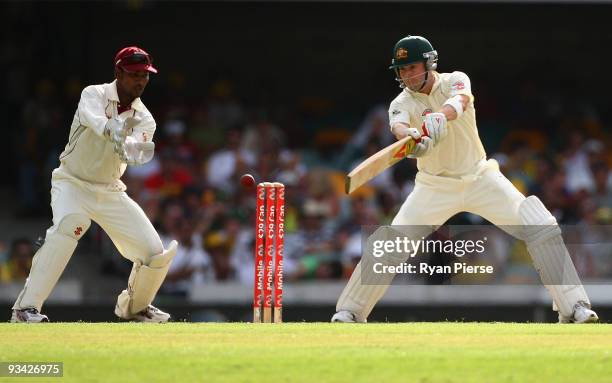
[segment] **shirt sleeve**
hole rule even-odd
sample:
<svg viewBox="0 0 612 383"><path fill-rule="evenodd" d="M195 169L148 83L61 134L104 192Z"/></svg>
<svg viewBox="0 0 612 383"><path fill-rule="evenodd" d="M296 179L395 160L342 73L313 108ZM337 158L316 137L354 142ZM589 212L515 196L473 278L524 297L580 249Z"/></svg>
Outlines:
<svg viewBox="0 0 612 383"><path fill-rule="evenodd" d="M473 102L474 98L472 94L471 87L471 83L469 77L463 72L456 71L451 74L449 84L450 90L450 94L449 99L457 95L465 95L469 97L471 102Z"/></svg>
<svg viewBox="0 0 612 383"><path fill-rule="evenodd" d="M97 135L102 136L104 135L104 128L108 120L105 112L104 99L103 94L94 86L88 86L82 92L78 107L78 115L80 124L93 130Z"/></svg>
<svg viewBox="0 0 612 383"><path fill-rule="evenodd" d="M408 112L405 107L402 107L397 101L393 101L390 106L388 111L389 115L389 123L391 128L397 123L403 123L409 125L410 121L410 117Z"/></svg>

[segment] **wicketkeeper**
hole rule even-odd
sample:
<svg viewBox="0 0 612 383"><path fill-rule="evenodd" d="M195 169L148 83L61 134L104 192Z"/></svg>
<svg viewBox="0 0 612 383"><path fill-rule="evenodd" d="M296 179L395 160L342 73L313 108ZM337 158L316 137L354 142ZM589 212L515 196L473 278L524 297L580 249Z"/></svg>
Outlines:
<svg viewBox="0 0 612 383"><path fill-rule="evenodd" d="M134 262L127 286L118 296L115 314L122 319L146 322L168 322L170 315L150 305L166 275L177 248L177 242L173 241L165 250L159 236L143 211L125 192L126 186L120 179L128 165L141 165L151 160L154 154L153 136L156 128L156 123L140 98L149 80L150 73L157 73L149 54L140 48L133 46L120 50L114 58L115 81L107 84L87 86L83 91L72 123L68 142L60 157L60 166L52 172L51 204L53 215L53 226L48 229L44 243L35 255L29 276L13 307L12 322L48 322L47 316L40 313L41 307L53 289L75 249L79 240L88 229L93 219L109 236L123 257Z"/></svg>

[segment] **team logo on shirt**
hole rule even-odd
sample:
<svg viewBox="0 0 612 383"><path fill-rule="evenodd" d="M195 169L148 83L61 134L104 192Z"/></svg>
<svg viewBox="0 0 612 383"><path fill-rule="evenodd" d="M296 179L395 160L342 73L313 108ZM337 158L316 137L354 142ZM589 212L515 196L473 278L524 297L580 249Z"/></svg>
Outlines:
<svg viewBox="0 0 612 383"><path fill-rule="evenodd" d="M433 112L432 109L429 108L425 109L422 113L422 117L424 117L428 114L432 113Z"/></svg>
<svg viewBox="0 0 612 383"><path fill-rule="evenodd" d="M76 228L74 232L75 236L79 236L82 232L83 231L82 226L81 228L80 226Z"/></svg>
<svg viewBox="0 0 612 383"><path fill-rule="evenodd" d="M406 49L404 48L399 48L396 52L396 59L405 59L408 57L408 53Z"/></svg>
<svg viewBox="0 0 612 383"><path fill-rule="evenodd" d="M451 89L454 91L462 90L465 89L465 85L462 81L458 81L453 84L452 83Z"/></svg>

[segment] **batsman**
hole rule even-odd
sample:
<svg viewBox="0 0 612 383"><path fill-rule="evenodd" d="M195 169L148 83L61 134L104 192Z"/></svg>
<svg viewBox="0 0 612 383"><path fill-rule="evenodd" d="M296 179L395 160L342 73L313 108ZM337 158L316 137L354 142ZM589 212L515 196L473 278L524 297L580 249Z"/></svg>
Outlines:
<svg viewBox="0 0 612 383"><path fill-rule="evenodd" d="M409 239L417 240L428 235L457 213L466 212L477 214L525 242L535 267L553 300L553 309L558 311L560 323L582 323L598 321L598 316L591 308L590 302L563 241L560 229L555 218L536 196L524 197L500 171L497 162L492 159L488 160L478 134L473 96L469 77L463 72L441 73L436 72L438 55L428 40L419 36L408 36L395 43L391 67L403 91L390 103L389 113L390 129L398 140L410 136L417 142L409 156L416 158L418 171L414 188L392 221L392 225L400 225L406 228ZM385 293L394 276L390 273L372 275L376 282L362 283L362 268L364 261L362 257L338 301L332 322L366 322L374 306ZM402 255L388 256L386 262L391 266L399 265L407 260Z"/></svg>
<svg viewBox="0 0 612 383"><path fill-rule="evenodd" d="M156 128L155 120L140 99L152 73L158 73L149 54L140 48L132 46L119 50L114 59L115 80L111 83L88 86L83 90L70 130L68 143L59 158L61 165L52 172L51 191L51 204L54 224L47 230L44 243L34 256L29 276L13 307L11 322L49 322L48 317L40 313L43 304L56 284L73 253L80 238L85 234L93 220L108 234L122 256L134 262L127 287L118 295L115 313L121 319L145 322L167 322L171 316L151 304L166 275L177 248L177 241L172 241L168 249L164 249L160 237L143 211L125 192L126 186L120 179L127 166L138 166L150 161L154 154L153 136Z"/></svg>

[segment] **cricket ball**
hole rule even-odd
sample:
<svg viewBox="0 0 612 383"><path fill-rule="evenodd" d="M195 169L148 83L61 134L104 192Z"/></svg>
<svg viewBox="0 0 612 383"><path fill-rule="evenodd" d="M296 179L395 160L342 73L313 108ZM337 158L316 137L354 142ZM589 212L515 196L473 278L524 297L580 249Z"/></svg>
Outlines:
<svg viewBox="0 0 612 383"><path fill-rule="evenodd" d="M241 176L240 181L241 185L245 188L249 189L255 186L255 181L254 177L250 174L245 174Z"/></svg>

